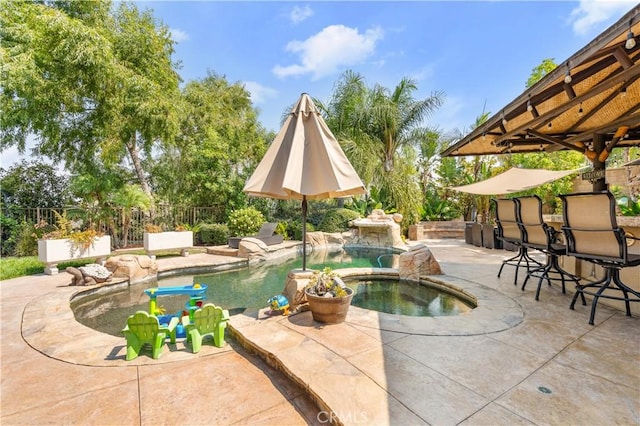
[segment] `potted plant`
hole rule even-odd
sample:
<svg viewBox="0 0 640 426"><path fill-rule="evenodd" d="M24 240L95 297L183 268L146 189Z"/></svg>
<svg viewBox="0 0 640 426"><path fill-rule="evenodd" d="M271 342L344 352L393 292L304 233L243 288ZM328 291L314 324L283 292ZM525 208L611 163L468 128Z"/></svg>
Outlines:
<svg viewBox="0 0 640 426"><path fill-rule="evenodd" d="M337 274L328 267L320 271L315 271L309 282L305 288L305 295L309 305L314 320L319 322L331 324L340 323L346 319L348 309L354 294L353 289L347 287Z"/></svg>

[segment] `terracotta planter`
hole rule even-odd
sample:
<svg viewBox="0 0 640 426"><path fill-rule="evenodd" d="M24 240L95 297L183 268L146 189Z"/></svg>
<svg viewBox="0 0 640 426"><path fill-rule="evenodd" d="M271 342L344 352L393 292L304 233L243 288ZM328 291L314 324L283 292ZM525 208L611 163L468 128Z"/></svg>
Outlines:
<svg viewBox="0 0 640 426"><path fill-rule="evenodd" d="M310 294L305 289L305 294L314 320L321 323L334 324L344 322L354 293L352 289L347 287L345 290L348 292L348 296L342 297L322 297Z"/></svg>

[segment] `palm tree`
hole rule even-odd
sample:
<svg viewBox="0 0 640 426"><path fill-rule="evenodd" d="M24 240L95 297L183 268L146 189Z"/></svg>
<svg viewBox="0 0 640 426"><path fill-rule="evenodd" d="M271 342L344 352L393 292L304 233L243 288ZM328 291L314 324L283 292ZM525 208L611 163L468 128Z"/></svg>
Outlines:
<svg viewBox="0 0 640 426"><path fill-rule="evenodd" d="M395 163L394 158L398 150L406 146L416 146L424 137L429 130L422 126L424 120L442 104L442 93L436 93L423 100L415 100L412 93L417 90L416 82L412 79L404 77L392 92L377 84L369 94L369 104L367 110L363 111L369 117L369 121L371 133L375 140L381 143L381 154L385 172L393 171Z"/></svg>
<svg viewBox="0 0 640 426"><path fill-rule="evenodd" d="M123 242L122 247L127 247L128 243L128 231L130 227L132 215L134 209L140 209L145 212L148 212L152 206L152 198L146 194L140 185L129 184L125 184L120 190L113 195L112 201L115 206L121 209L122 213L122 228Z"/></svg>
<svg viewBox="0 0 640 426"><path fill-rule="evenodd" d="M421 203L420 186L416 179L416 169L408 164L415 164L416 150L432 131L424 126L424 120L442 104L443 93L437 91L424 100L417 100L413 98L417 87L415 80L404 77L392 91L378 84L368 88L362 75L347 70L336 83L330 102L326 105L317 103L328 125L341 144L349 159L360 176L368 187L372 185L385 190L390 199L386 204L391 204L406 217L414 213Z"/></svg>
<svg viewBox="0 0 640 426"><path fill-rule="evenodd" d="M367 88L362 75L347 70L336 85L329 107L325 108L327 123L334 133L357 142L375 143L377 152L386 173L393 171L395 164L395 156L401 148L408 146L417 146L430 130L423 126L424 122L443 102L443 92L436 92L422 100L417 100L412 96L417 89L416 81L405 76L392 91L378 84L371 88Z"/></svg>

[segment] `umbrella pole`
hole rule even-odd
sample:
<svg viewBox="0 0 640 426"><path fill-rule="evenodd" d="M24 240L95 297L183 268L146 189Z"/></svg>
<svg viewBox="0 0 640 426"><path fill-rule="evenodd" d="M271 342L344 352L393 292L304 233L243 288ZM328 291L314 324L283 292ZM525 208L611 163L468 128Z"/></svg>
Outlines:
<svg viewBox="0 0 640 426"><path fill-rule="evenodd" d="M307 202L306 197L307 196L303 195L302 206L302 235L303 249L303 253L302 270L305 271L306 269L306 228L307 206Z"/></svg>

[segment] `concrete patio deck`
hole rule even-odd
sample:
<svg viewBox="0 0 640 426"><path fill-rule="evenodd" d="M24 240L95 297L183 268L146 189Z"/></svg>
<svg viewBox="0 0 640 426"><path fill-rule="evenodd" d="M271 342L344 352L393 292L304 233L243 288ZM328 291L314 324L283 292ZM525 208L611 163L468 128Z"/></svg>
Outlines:
<svg viewBox="0 0 640 426"><path fill-rule="evenodd" d="M79 288L68 287L69 275L23 277L0 282L2 344L1 424L89 424L94 425L165 424L326 424L331 418L338 423L375 425L452 424L578 424L583 425L640 424L640 320L602 305L598 307L595 326L588 325L589 306L577 305L575 312L568 309L571 294L563 295L557 286L543 288L539 302L534 301L535 282L524 291L513 285L513 268L506 268L500 280L495 277L501 261L510 253L471 246L459 240L424 240L439 260L445 275L436 278L468 289L480 297L479 310L472 321L459 317L418 319L380 315L351 307L346 323L326 326L313 322L308 312L288 317L267 317L263 312L232 317L225 349L206 346L195 356L181 343L167 344L159 361L143 356L131 362L124 361L124 340L91 330L75 322L67 301ZM237 259L208 254L197 254L182 258L158 259L160 270L226 263Z"/></svg>

